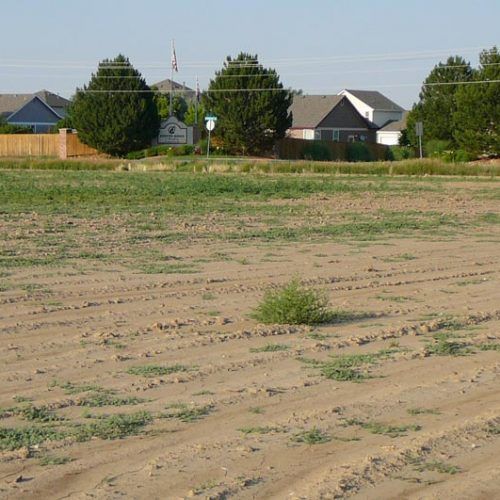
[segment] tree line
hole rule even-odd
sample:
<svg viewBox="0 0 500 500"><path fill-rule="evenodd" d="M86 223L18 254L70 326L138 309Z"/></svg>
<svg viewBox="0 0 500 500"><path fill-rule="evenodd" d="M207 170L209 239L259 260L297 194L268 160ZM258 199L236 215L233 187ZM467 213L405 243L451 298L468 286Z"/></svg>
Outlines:
<svg viewBox="0 0 500 500"><path fill-rule="evenodd" d="M81 140L100 151L115 156L123 156L130 152L148 147L157 134L161 119L169 116L169 95L160 93L147 85L144 79L125 56L120 55L114 59L102 61L88 83L81 89L77 89L68 113L68 117L62 125L77 129ZM227 57L221 70L217 71L208 88L201 97L198 113L198 126L202 125L205 111L218 116L217 129L217 138L225 151L232 154L263 154L270 151L277 140L284 137L286 131L291 125L292 118L289 110L292 100L292 92L284 87L274 69L263 68L255 55L241 53L235 58ZM173 104L173 114L188 124L195 124L194 102L188 104L182 96L174 93Z"/></svg>
<svg viewBox="0 0 500 500"><path fill-rule="evenodd" d="M414 105L407 118L407 128L402 137L402 145L417 146L415 127L416 122L424 122L424 140L429 154L452 150L463 152L467 156L474 158L482 156L497 156L500 152L500 54L496 46L489 50L483 50L479 56L479 66L475 69L463 57L457 56L451 57L435 66L425 80L419 95L419 101Z"/></svg>
<svg viewBox="0 0 500 500"><path fill-rule="evenodd" d="M457 151L456 158L499 155L500 148L500 55L497 47L481 52L477 69L460 56L451 57L435 66L423 83L418 101L408 115L407 128L402 135L401 144L416 148L415 123L424 122L424 140L427 153ZM275 69L262 67L256 55L241 53L235 58L228 56L222 67L211 80L199 103L188 102L177 92L173 98L173 114L189 125L195 125L195 110L198 106L198 126L202 127L205 113L215 114L218 119L215 139L220 147L229 154L258 155L269 153L276 141L284 137L292 122L290 109L295 91L284 88ZM60 125L78 129L80 140L96 149L114 156L123 156L130 152L149 147L159 128L160 121L169 116L169 95L148 86L144 78L124 55L102 61L86 86L77 90L70 106L68 116Z"/></svg>

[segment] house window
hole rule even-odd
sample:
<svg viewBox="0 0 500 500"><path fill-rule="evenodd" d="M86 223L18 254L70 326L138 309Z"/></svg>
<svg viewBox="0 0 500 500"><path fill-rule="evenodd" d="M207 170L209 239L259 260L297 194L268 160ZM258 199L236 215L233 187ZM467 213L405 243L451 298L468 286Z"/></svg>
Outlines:
<svg viewBox="0 0 500 500"><path fill-rule="evenodd" d="M322 130L321 131L321 140L332 141L333 139L333 130L328 129L324 129Z"/></svg>
<svg viewBox="0 0 500 500"><path fill-rule="evenodd" d="M333 141L338 142L340 141L340 131L338 130L333 130Z"/></svg>

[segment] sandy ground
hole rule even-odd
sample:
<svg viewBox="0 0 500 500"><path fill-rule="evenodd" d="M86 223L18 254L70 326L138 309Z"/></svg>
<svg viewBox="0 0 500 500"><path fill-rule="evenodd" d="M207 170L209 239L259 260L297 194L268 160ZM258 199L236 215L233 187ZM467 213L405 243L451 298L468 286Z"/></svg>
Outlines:
<svg viewBox="0 0 500 500"><path fill-rule="evenodd" d="M500 345L499 226L495 224L450 235L393 235L373 241L233 242L205 239L190 245L164 244L164 253L197 262L196 274L144 274L116 262L28 268L15 269L4 275L5 288L0 293L0 403L2 428L61 426L97 421L99 416L147 411L153 420L132 435L113 440L96 438L77 443L71 436L0 452L0 497L49 499L126 498L142 499L235 498L491 499L500 497ZM268 288L286 283L297 272L308 286L326 290L333 306L358 313L358 320L320 326L261 325L249 316ZM499 212L496 198L426 197L374 199L314 197L309 202L325 213L346 210L370 211L375 208L440 210L450 215ZM308 359L326 361L337 355L380 353L384 348L388 354L358 368L367 377L358 383L327 379ZM91 392L89 385L121 397L143 398L141 403L82 406L82 401ZM63 420L52 422L27 421L15 408L46 407ZM166 375L128 373L130 367L182 365L183 369ZM440 355L429 348L440 338L457 341L460 355ZM324 437L318 444L300 441L305 430ZM184 231L207 231L206 220L184 227ZM213 219L208 229L222 230L223 221ZM61 462L42 465L44 457L59 458ZM262 351L269 344L277 344L284 350ZM227 256L222 260L203 258L217 253ZM183 409L188 413L184 421L178 416Z"/></svg>

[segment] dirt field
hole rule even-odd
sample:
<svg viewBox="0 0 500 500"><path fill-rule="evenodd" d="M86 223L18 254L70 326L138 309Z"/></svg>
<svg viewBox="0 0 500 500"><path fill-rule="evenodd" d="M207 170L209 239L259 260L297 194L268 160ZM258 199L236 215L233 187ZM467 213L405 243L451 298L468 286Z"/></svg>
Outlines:
<svg viewBox="0 0 500 500"><path fill-rule="evenodd" d="M126 498L148 499L233 498L491 499L500 497L500 216L500 183L494 180L311 176L224 176L114 173L0 172L0 497L49 499ZM296 275L309 287L327 292L332 309L345 311L343 322L314 326L260 325L250 315L267 290L282 286Z"/></svg>

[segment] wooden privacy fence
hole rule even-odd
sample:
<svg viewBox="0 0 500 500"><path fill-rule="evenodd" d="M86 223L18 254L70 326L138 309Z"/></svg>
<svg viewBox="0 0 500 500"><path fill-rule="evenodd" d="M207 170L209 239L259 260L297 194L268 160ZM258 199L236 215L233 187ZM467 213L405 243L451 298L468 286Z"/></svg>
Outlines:
<svg viewBox="0 0 500 500"><path fill-rule="evenodd" d="M77 133L71 133L67 130L65 134L65 129L60 129L61 145L61 150L59 154L60 158L65 159L65 158L81 156L93 156L99 154L97 150L87 145L82 143L79 139ZM66 149L66 155L64 155L64 146Z"/></svg>
<svg viewBox="0 0 500 500"><path fill-rule="evenodd" d="M81 156L93 156L99 154L98 151L84 144L80 141L76 132L73 132L69 129L60 129L58 134L0 134L0 157L25 157L29 156L42 157L58 157L62 159Z"/></svg>
<svg viewBox="0 0 500 500"><path fill-rule="evenodd" d="M16 157L21 156L42 156L53 157L59 155L59 146L60 142L59 135L55 134L0 134L0 156Z"/></svg>

